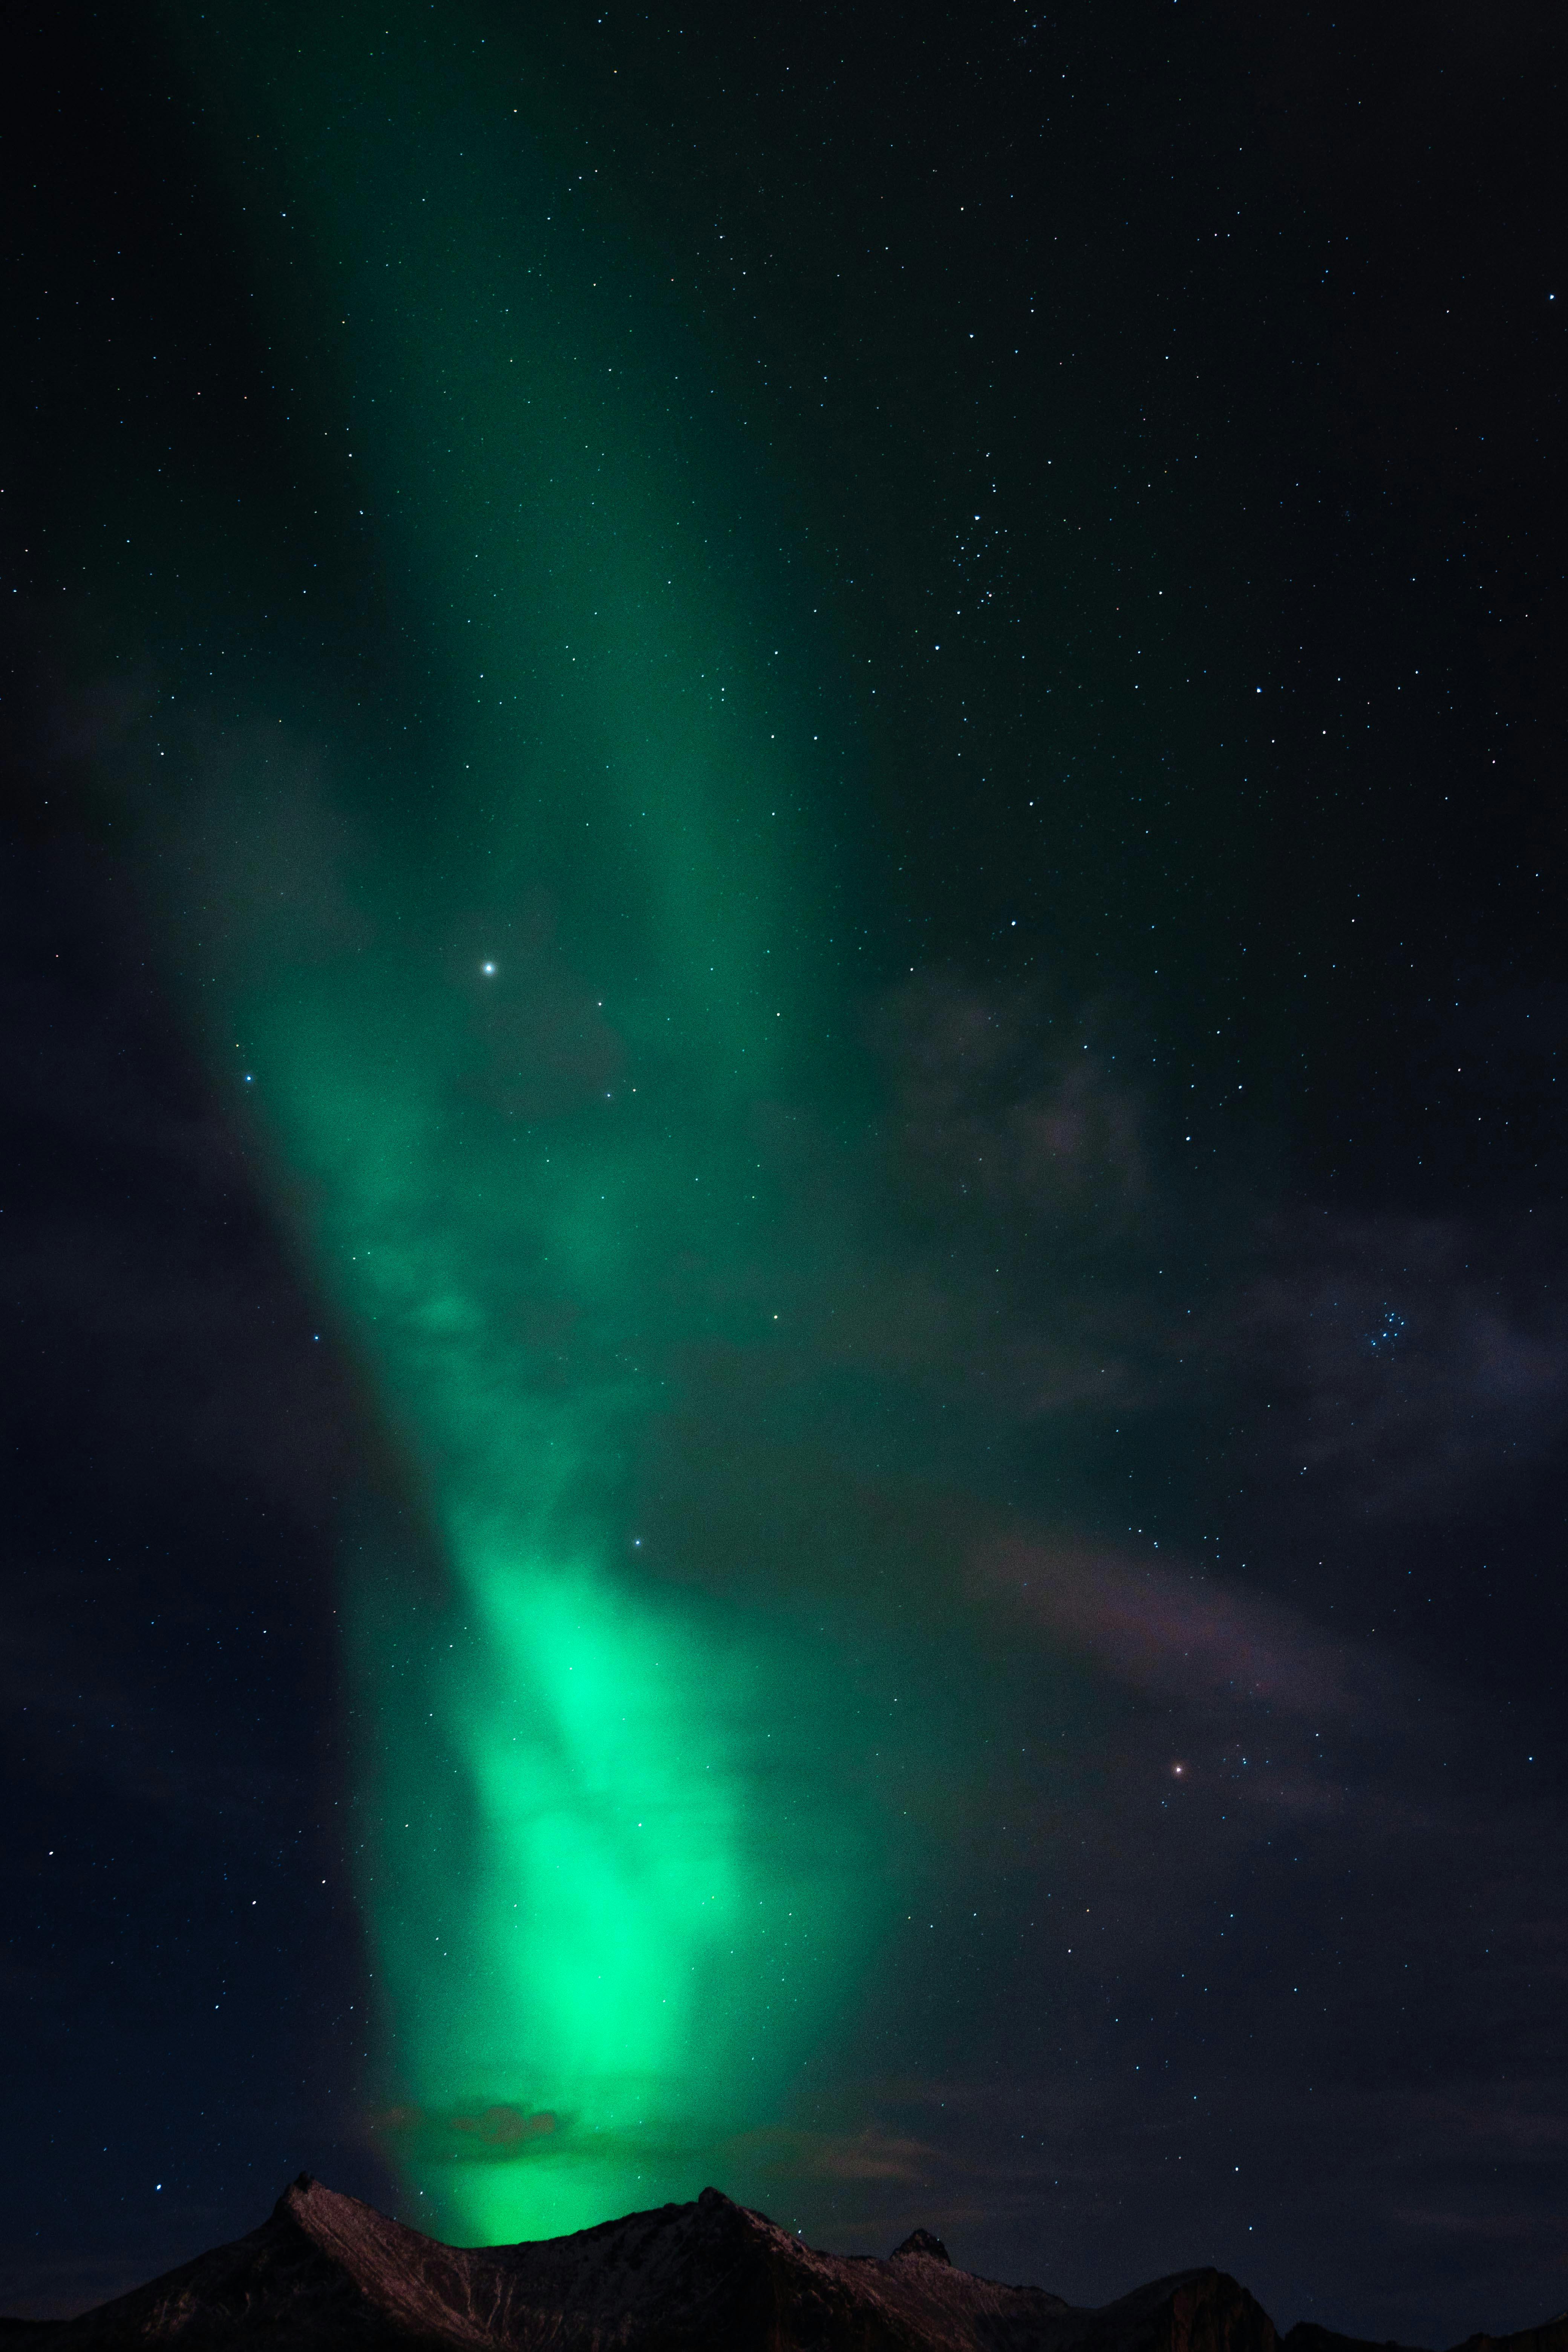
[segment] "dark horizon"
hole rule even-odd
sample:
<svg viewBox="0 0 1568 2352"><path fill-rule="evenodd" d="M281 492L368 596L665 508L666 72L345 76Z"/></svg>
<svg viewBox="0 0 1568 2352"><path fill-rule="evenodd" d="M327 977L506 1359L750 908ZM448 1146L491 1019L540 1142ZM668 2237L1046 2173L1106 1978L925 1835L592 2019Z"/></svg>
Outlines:
<svg viewBox="0 0 1568 2352"><path fill-rule="evenodd" d="M1282 2334L1242 2283L1205 2266L1142 2283L1098 2309L1080 2309L1035 2286L964 2274L940 2237L918 2226L881 2258L811 2247L709 2185L695 2200L604 2221L564 2240L468 2251L433 2242L442 2261L429 2263L430 2241L301 2173L241 2246L217 2248L82 2317L79 2336L69 2319L30 2323L89 2345L195 2339L207 2316L209 2341L264 2329L309 2346L351 2323L375 2346L440 2340L431 2307L464 2325L480 2308L490 2340L505 2346L545 2330L552 2341L596 2336L606 2304L613 2301L627 2343L667 2342L684 2326L700 2344L745 2341L763 2312L778 2344L858 2341L892 2315L898 2342L919 2344L934 2326L936 2341L1049 2345L1059 2322L1068 2343L1096 2352L1123 2352L1127 2345L1215 2341L1254 2352L1370 2352L1362 2341L1304 2321ZM1568 2329L1565 2315L1509 2336L1471 2336L1505 2352L1559 2352ZM822 2300L824 2254L832 2300ZM1388 2344L1376 2352L1415 2352Z"/></svg>

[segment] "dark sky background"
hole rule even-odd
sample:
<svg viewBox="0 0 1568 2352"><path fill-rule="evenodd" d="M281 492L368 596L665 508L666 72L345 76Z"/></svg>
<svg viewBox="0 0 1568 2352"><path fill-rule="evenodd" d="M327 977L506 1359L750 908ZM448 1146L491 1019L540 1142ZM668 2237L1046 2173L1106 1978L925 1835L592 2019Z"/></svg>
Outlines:
<svg viewBox="0 0 1568 2352"><path fill-rule="evenodd" d="M854 1342L953 1431L931 1454L927 1506L965 1526L966 1604L1001 1681L1031 1641L1077 1692L1057 1773L1011 1819L976 1797L922 1940L857 1994L876 2068L777 2196L810 2238L884 2252L910 2226L940 2230L957 2261L1101 2301L1163 2270L1215 2259L1300 2319L1436 2346L1568 2303L1563 1433L1568 1414L1568 793L1564 790L1563 40L1552 10L563 7L431 12L432 53L524 37L536 110L596 175L583 198L671 289L731 431L754 453L823 635L825 711L847 749L826 803L853 1042L880 1108L859 1138L840 1140L883 1205ZM335 1617L340 1496L396 1485L353 1351L323 1318L243 1129L206 1073L100 776L151 690L126 660L146 534L189 530L255 585L258 510L269 517L278 608L307 575L326 618L310 657L374 697L423 691L401 673L410 622L312 400L309 351L286 382L205 105L150 11L67 5L14 15L4 107L4 1978L0 2303L39 2315L79 2307L251 2224L302 2167L392 2208L401 2196L364 2117L372 2099L362 1925L348 1885L353 1805ZM1060 1935L986 1941L987 1906L1050 1902ZM875 1517L862 1467L823 1462L817 1508Z"/></svg>

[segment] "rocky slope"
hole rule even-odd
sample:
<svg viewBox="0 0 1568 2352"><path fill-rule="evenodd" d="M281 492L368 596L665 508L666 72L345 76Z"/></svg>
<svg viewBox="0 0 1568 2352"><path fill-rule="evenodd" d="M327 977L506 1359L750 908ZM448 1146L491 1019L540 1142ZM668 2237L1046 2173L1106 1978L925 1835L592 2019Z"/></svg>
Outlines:
<svg viewBox="0 0 1568 2352"><path fill-rule="evenodd" d="M0 2321L7 2352L1278 2352L1274 2325L1242 2286L1212 2268L1166 2277L1099 2310L1076 2309L1042 2289L1001 2284L955 2269L939 2241L919 2231L886 2260L819 2253L711 2189L692 2203L631 2215L562 2239L480 2250L447 2247L302 2176L258 2230L100 2307L65 2322ZM1568 2352L1568 2319L1508 2339L1474 2338L1461 2352ZM1364 2352L1349 2339L1300 2326L1283 2338L1283 2352Z"/></svg>

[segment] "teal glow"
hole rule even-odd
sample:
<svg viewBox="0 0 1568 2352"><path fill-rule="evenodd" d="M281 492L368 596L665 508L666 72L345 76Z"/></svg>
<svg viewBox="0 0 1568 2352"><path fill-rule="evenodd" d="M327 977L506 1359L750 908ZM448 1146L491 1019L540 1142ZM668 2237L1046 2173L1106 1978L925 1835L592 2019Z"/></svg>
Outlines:
<svg viewBox="0 0 1568 2352"><path fill-rule="evenodd" d="M420 740L349 715L331 740L295 724L240 730L180 836L181 875L204 876L216 988L197 997L219 1064L249 1076L248 1099L315 1277L364 1367L445 1567L439 1590L420 1583L384 1527L349 1543L344 1571L385 2141L436 2228L470 2241L553 2233L735 2176L730 2150L788 2123L802 2066L834 2037L897 1896L886 1822L854 1729L846 1610L760 1600L741 1557L727 1564L640 1533L694 1360L725 1349L753 1366L779 1346L802 1244L766 1107L811 1079L836 1003L820 810L832 740L781 563L764 555L766 507L719 401L679 382L699 362L648 276L595 229L553 219L578 192L533 151L485 79L431 63L405 14L317 23L284 10L184 26L194 65L238 112L262 89L287 205L254 200L258 267L323 415L342 411L365 504L401 589Z"/></svg>

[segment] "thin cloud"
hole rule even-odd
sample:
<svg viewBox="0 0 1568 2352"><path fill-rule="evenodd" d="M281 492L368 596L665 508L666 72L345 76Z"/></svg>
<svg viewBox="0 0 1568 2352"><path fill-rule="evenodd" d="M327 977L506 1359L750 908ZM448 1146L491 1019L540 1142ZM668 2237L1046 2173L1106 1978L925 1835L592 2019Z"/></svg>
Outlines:
<svg viewBox="0 0 1568 2352"><path fill-rule="evenodd" d="M1138 1689L1195 1701L1219 1692L1303 1717L1358 1714L1373 1696L1385 1710L1394 1696L1389 1675L1348 1645L1329 1640L1292 1612L1259 1595L1217 1583L1194 1570L1169 1568L1085 1541L1014 1538L990 1544L972 1565L976 1591L992 1604L1005 1603L1025 1620Z"/></svg>

